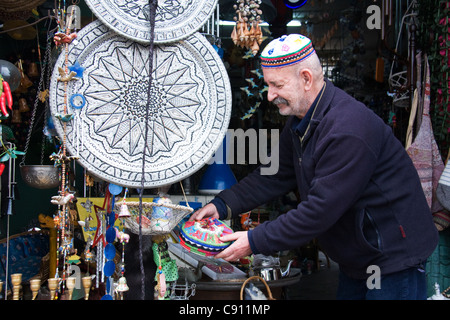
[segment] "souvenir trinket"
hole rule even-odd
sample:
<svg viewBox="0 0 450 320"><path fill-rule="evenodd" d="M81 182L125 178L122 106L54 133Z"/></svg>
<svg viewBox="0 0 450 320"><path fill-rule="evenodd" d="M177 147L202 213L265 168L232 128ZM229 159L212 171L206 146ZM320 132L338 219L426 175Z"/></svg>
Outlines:
<svg viewBox="0 0 450 320"><path fill-rule="evenodd" d="M233 230L220 220L211 218L207 218L200 221L186 221L180 229L180 244L189 251L201 255L208 256L215 255L230 245L230 242L222 242L219 238L224 235L233 233Z"/></svg>

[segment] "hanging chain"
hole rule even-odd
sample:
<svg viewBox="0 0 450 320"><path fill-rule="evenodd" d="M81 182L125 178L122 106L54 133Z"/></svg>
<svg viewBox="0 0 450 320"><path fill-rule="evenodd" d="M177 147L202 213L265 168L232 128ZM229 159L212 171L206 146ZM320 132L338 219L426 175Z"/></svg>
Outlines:
<svg viewBox="0 0 450 320"><path fill-rule="evenodd" d="M45 123L47 120L50 107L49 104L49 100L47 96L45 100L44 121L42 138L41 149L41 155L40 164L42 165L44 161L45 141L46 141L45 128ZM51 54L50 37L48 40L48 44L46 49L47 63L46 81L46 85L45 89L49 90L50 88L51 73L52 69L51 67L52 65L50 60Z"/></svg>
<svg viewBox="0 0 450 320"><path fill-rule="evenodd" d="M149 57L149 74L147 103L145 117L144 147L143 150L142 166L141 187L139 191L139 225L139 260L141 275L141 299L144 300L145 298L145 275L143 261L142 238L142 218L143 206L142 204L145 179L145 164L148 133L149 109L151 96L152 82L153 63L154 47L154 39L155 19L157 7L158 5L157 0L148 0L150 15L150 34Z"/></svg>
<svg viewBox="0 0 450 320"><path fill-rule="evenodd" d="M38 87L31 118L29 130L24 150L24 154L20 163L20 167L21 166L25 165L25 160L27 153L31 137L35 119L37 109L39 102L39 95L41 91L43 85L45 72L46 70L46 66L50 65L49 60L50 62L51 48L51 38L50 34L47 34L47 43L45 55L43 64L41 68L41 75ZM42 165L43 157L41 153L41 163ZM48 97L46 95L45 99L48 101ZM49 66L47 72L49 73L50 68Z"/></svg>

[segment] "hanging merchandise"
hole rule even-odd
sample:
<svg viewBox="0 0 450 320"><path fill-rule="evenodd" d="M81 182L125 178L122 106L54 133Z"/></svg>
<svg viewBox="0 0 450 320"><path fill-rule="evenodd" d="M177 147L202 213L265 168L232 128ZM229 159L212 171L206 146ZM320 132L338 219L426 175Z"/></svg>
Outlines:
<svg viewBox="0 0 450 320"><path fill-rule="evenodd" d="M415 13L416 1L411 1L402 19L401 27L397 37L394 60L391 65L388 81L393 99L394 105L401 107L406 107L410 106L410 100L412 100L413 93L410 88L411 83L408 80L415 71L407 65L405 71L402 65L401 67L401 71L397 71L393 68L398 66L400 63L400 51L399 53L402 37L402 32L405 27L408 32L408 40L410 37L410 24L416 23L417 15L417 11ZM409 60L414 61L415 56L415 52L410 52Z"/></svg>
<svg viewBox="0 0 450 320"><path fill-rule="evenodd" d="M24 113L30 111L30 107L29 109L26 99L22 97L23 98L20 98L18 102L19 106L19 109L18 109L20 113Z"/></svg>
<svg viewBox="0 0 450 320"><path fill-rule="evenodd" d="M125 271L125 245L129 242L130 236L122 231L118 231L117 235L117 239L119 240L122 245L122 253L120 267L121 276L119 279L115 290L119 295L121 300L123 300L123 293L129 290L125 276L124 277ZM126 202L126 198L128 193L128 189L125 189L124 198L123 196L122 204L118 218L120 219L124 219L130 216ZM124 221L122 221L122 225L124 225Z"/></svg>
<svg viewBox="0 0 450 320"><path fill-rule="evenodd" d="M158 236L153 238L153 243L152 248L154 261L157 267L157 270L155 274L155 281L158 283L155 287L155 299L160 300L166 300L170 293L168 289L171 285L167 283L172 283L178 279L178 268L175 260L172 259L169 254L168 247L165 236Z"/></svg>
<svg viewBox="0 0 450 320"><path fill-rule="evenodd" d="M447 158L445 167L439 179L436 191L436 194L437 198L443 207L444 207L448 210L450 210L450 160L449 162L450 154L450 150L447 157ZM447 217L447 222L450 226L450 217Z"/></svg>
<svg viewBox="0 0 450 320"><path fill-rule="evenodd" d="M8 289L9 266L10 260L10 232L9 234L10 226L10 218L13 214L13 203L15 200L15 191L16 179L15 181L16 165L15 161L17 157L16 153L17 154L23 154L22 152L16 151L16 146L10 142L4 144L2 138L2 130L0 130L0 138L1 144L3 148L3 152L0 156L0 169L3 174L3 171L6 166L4 162L8 161L8 166L7 189L2 191L3 192L7 193L7 221L6 225L7 232L6 237L7 241L6 244L7 248L6 252L4 269L5 273L5 288ZM20 277L20 281L18 281L19 285L21 281L21 275ZM15 281L12 279L13 275L11 275L11 280ZM5 300L7 296L5 293Z"/></svg>
<svg viewBox="0 0 450 320"><path fill-rule="evenodd" d="M9 116L7 109L7 106L12 112L13 108L13 101L12 94L10 86L7 81L4 80L1 74L0 75L0 107L2 112L5 117Z"/></svg>
<svg viewBox="0 0 450 320"><path fill-rule="evenodd" d="M58 194L51 199L51 203L58 206L58 211L54 218L58 233L57 239L58 243L58 254L55 277L62 275L61 281L62 293L66 286L69 290L69 298L71 294L72 282L70 278L70 266L73 261L77 261L76 249L74 246L74 223L75 217L71 216L70 212L72 204L75 200L74 194L70 191L68 175L69 163L77 157L68 155L66 146L67 140L66 130L67 122L62 119L69 118L68 107L67 89L70 81L76 80L69 76L67 60L69 42L65 41L63 44L64 49L62 54L65 58L65 64L59 68L60 76L57 81L63 83L62 89L64 98L61 114L61 119L63 123L63 128L61 136L61 146L58 153L54 153L49 157L54 163L54 167L60 167L60 184ZM73 14L71 13L65 17L65 8L57 13L62 15L59 18L59 32L55 33L53 38L56 43L61 34L69 35L72 28L71 22ZM50 44L48 40L47 47L47 52L49 52ZM40 93L41 86L38 91Z"/></svg>
<svg viewBox="0 0 450 320"><path fill-rule="evenodd" d="M116 239L117 231L115 227L116 216L114 211L115 207L115 199L122 191L122 187L113 184L109 184L108 189L111 196L110 202L107 206L107 213L106 215L107 219L106 223L107 227L105 236L106 244L104 251L104 256L106 261L103 268L103 273L106 278L106 294L102 298L102 300L112 300L114 295L113 275L114 275L116 269L116 265L114 260L116 253L116 249L114 243Z"/></svg>
<svg viewBox="0 0 450 320"><path fill-rule="evenodd" d="M433 216L435 224L438 230L442 230L448 227L450 219L448 214L436 198L436 190L439 179L444 169L444 165L442 161L438 147L433 135L433 131L431 121L429 116L430 100L430 73L429 68L428 59L425 55L425 70L424 74L425 76L423 90L423 110L420 128L414 140L410 146L406 146L407 152L411 158L418 172L422 187Z"/></svg>
<svg viewBox="0 0 450 320"><path fill-rule="evenodd" d="M262 12L260 5L261 5L261 0L237 0L235 5L232 7L235 9L236 15L234 18L236 24L233 29L231 36L234 44L241 47L251 50L253 57L257 55L260 46L263 40L263 35L260 27Z"/></svg>
<svg viewBox="0 0 450 320"><path fill-rule="evenodd" d="M190 176L202 167L218 148L227 130L231 114L231 87L226 70L215 49L202 34L197 32L216 9L218 0L188 2L148 0L148 3L131 1L102 1L90 0L86 2L98 19L76 32L71 33L72 15L66 18L64 9L58 10L59 26L68 25L55 34L54 42L65 49L56 61L50 83L49 94L50 110L55 130L62 140L61 150L50 158L61 167L62 186L65 185L65 165L72 160L77 160L89 174L109 183L103 207L93 205L97 221L97 227L90 248L96 248L96 275L97 285L106 281L106 292L102 299L113 299L113 292L123 293L129 288L123 274L115 289L112 279L115 269L113 257L116 253L114 243L118 237L127 237L114 228L113 217L117 211L128 231L139 234L140 262L142 266L142 235L168 235L187 214L192 212L193 208L173 204L162 198L142 203L143 189L170 185ZM116 204L114 186L137 188L140 202L126 201ZM159 261L161 268L157 280L160 299L166 296L168 274L163 271L163 261ZM64 233L65 215L57 215L60 228ZM145 275L141 266L142 293L144 297ZM85 218L83 229L92 228ZM61 188L61 197L66 196L66 188ZM88 198L83 207L88 205Z"/></svg>
<svg viewBox="0 0 450 320"><path fill-rule="evenodd" d="M154 34L154 43L166 43L180 41L190 36L200 29L205 24L216 8L218 0L181 1L173 0L167 0L163 1L159 1L156 12ZM122 36L131 40L143 43L149 43L151 36L150 34L149 3L144 1L126 0L121 1L107 0L86 0L86 3L97 18L110 29Z"/></svg>
<svg viewBox="0 0 450 320"><path fill-rule="evenodd" d="M21 78L20 83L18 87L15 92L18 93L25 93L29 90L27 89L33 85L33 83L28 77L25 73L23 67L23 62L20 58L16 64L18 68L21 75Z"/></svg>
<svg viewBox="0 0 450 320"><path fill-rule="evenodd" d="M132 232L132 233L139 234L139 229L145 235L162 235L170 233L184 217L193 212L192 208L185 206L173 204L166 199L163 201L156 199L156 201L142 203L130 201L125 204L120 204L116 205L116 211L121 212L126 212L129 214L123 215L124 226ZM124 206L126 206L127 211L125 211Z"/></svg>
<svg viewBox="0 0 450 320"><path fill-rule="evenodd" d="M180 42L155 46L153 72L149 73L148 47L120 36L97 20L78 31L77 44L68 45L67 65L72 66L78 64L84 68L82 77L73 76L69 83L58 81L62 74L57 70L63 67L67 60L63 53L57 60L50 85L50 108L56 130L60 136L67 134L66 144L68 152L79 157L79 163L92 174L108 182L126 187L139 188L141 184L143 155L145 150L145 188L152 188L180 181L202 168L219 146L228 128L232 103L231 86L225 67L212 46L199 32ZM149 87L147 80L150 74L154 78L150 90L148 133L148 145L144 143L146 106ZM66 95L78 108L70 108L68 114L72 115L71 121L63 122Z"/></svg>
<svg viewBox="0 0 450 320"><path fill-rule="evenodd" d="M13 92L19 87L21 79L21 74L18 68L13 64L8 61L4 60L0 60L0 75L2 76L2 80L7 82L9 85L11 93L12 92Z"/></svg>
<svg viewBox="0 0 450 320"><path fill-rule="evenodd" d="M244 79L250 84L244 87L240 87L241 90L246 93L247 101L250 105L250 108L246 112L240 119L242 120L249 119L257 112L259 107L260 107L261 103L264 99L263 93L268 91L268 86L264 83L261 69L255 69L249 71L255 75L250 78Z"/></svg>
<svg viewBox="0 0 450 320"><path fill-rule="evenodd" d="M24 149L25 154L20 163L20 172L25 183L32 187L40 189L49 189L58 187L60 182L59 169L57 166L51 165L44 165L44 149L45 135L43 131L43 139L41 147L40 165L25 165L26 157L35 124L36 113L38 108L39 101L46 103L45 112L45 118L48 111L48 99L40 100L40 93L45 90L49 83L45 83L45 76L47 76L47 82L49 81L51 70L50 58L51 54L51 37L49 33L47 36L47 44L43 61L41 65L42 67L41 74L37 90L37 95L35 99L30 122L30 126L28 130L27 138Z"/></svg>

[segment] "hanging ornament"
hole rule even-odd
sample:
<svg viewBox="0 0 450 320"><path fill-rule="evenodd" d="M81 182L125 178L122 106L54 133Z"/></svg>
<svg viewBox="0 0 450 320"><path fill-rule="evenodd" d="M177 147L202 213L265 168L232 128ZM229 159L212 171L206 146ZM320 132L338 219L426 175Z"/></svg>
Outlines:
<svg viewBox="0 0 450 320"><path fill-rule="evenodd" d="M25 98L20 98L18 102L19 104L19 112L23 113L26 112L30 111L30 109Z"/></svg>
<svg viewBox="0 0 450 320"><path fill-rule="evenodd" d="M122 203L122 205L120 209L119 218L122 219L123 224L124 226L124 222L123 219L130 217L131 215L128 209L128 207L126 203L126 197L128 192L128 188L126 188L125 191L124 197Z"/></svg>
<svg viewBox="0 0 450 320"><path fill-rule="evenodd" d="M11 123L12 122L14 124L20 124L22 121L21 114L19 110L15 109L14 109L12 113Z"/></svg>
<svg viewBox="0 0 450 320"><path fill-rule="evenodd" d="M158 270L157 277L157 284L156 288L157 292L157 299L159 300L163 300L165 299L166 291L167 290L166 285L165 274L162 272L161 267L160 265Z"/></svg>
<svg viewBox="0 0 450 320"><path fill-rule="evenodd" d="M75 29L79 30L81 27L81 10L79 6L75 5L70 5L67 9L68 12L71 12L71 23L74 29Z"/></svg>
<svg viewBox="0 0 450 320"><path fill-rule="evenodd" d="M76 72L76 76L79 78L81 78L83 77L83 73L85 69L86 68L82 67L78 61L78 59L73 65L68 67L69 70L72 71Z"/></svg>
<svg viewBox="0 0 450 320"><path fill-rule="evenodd" d="M113 244L116 239L116 228L114 227L115 221L115 214L113 210L115 206L115 199L114 195L120 194L122 187L110 184L108 189L112 196L111 199L111 204L107 212L107 228L105 238L107 244L104 250L104 256L106 260L105 265L104 263L103 273L106 278L106 294L102 298L103 300L112 298L113 277L116 267L114 260L116 254L116 250L114 244Z"/></svg>
<svg viewBox="0 0 450 320"><path fill-rule="evenodd" d="M126 279L124 275L125 271L125 258L124 260L125 252L125 244L128 243L129 239L130 238L128 234L119 231L117 237L122 244L122 256L120 264L121 276L119 279L116 289L116 290L120 295L121 301L123 298L123 293L129 290Z"/></svg>
<svg viewBox="0 0 450 320"><path fill-rule="evenodd" d="M10 90L13 92L19 87L21 79L21 75L20 71L15 65L8 61L4 60L0 60L0 75L2 76L3 80L7 82L10 86Z"/></svg>
<svg viewBox="0 0 450 320"><path fill-rule="evenodd" d="M157 272L155 276L156 278L157 284L155 287L155 300L164 300L166 295L166 288L167 290L166 283L166 278L163 269L161 261L161 253L159 250L159 245L155 243L154 244L153 246L155 250L155 244L157 247L157 254L159 262L158 264L158 268Z"/></svg>
<svg viewBox="0 0 450 320"><path fill-rule="evenodd" d="M23 93L27 92L28 88L32 86L33 84L26 74L24 73L23 66L23 62L20 58L19 60L16 64L20 73L21 76L20 83L17 89L16 88L16 93Z"/></svg>
<svg viewBox="0 0 450 320"><path fill-rule="evenodd" d="M28 71L28 76L34 78L39 76L39 72L38 69L37 64L36 62L32 62L29 64Z"/></svg>
<svg viewBox="0 0 450 320"><path fill-rule="evenodd" d="M120 210L119 217L119 218L123 219L124 218L130 217L131 215L128 209L128 205L127 207L126 203L123 203Z"/></svg>
<svg viewBox="0 0 450 320"><path fill-rule="evenodd" d="M123 293L129 290L129 288L127 284L126 278L123 275L120 279L119 277L117 288L116 286L116 291L120 294L121 298L122 301L123 299Z"/></svg>

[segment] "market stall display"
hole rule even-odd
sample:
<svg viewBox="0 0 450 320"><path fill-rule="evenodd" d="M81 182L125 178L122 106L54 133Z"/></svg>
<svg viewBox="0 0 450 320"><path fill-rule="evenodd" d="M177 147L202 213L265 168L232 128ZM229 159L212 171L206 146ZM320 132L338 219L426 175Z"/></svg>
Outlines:
<svg viewBox="0 0 450 320"><path fill-rule="evenodd" d="M67 62L64 53L59 57L52 77L50 89L50 108L57 132L62 136L64 130L67 137L66 144L69 153L77 156L80 164L93 175L112 183L129 187L140 187L141 182L142 154L146 152L145 175L145 188L171 184L191 175L205 164L220 145L228 127L231 110L231 93L229 80L223 64L214 49L202 35L194 34L181 42L155 46L155 53L149 119L148 146L144 142L144 123L148 84L148 46L139 43L120 36L97 20L82 29L78 34L76 41L69 46L67 57L69 68L80 64L83 76L76 76L65 86L57 67L61 67ZM83 105L68 107L67 115L71 117L66 121L59 116L64 114L65 100L83 98Z"/></svg>

